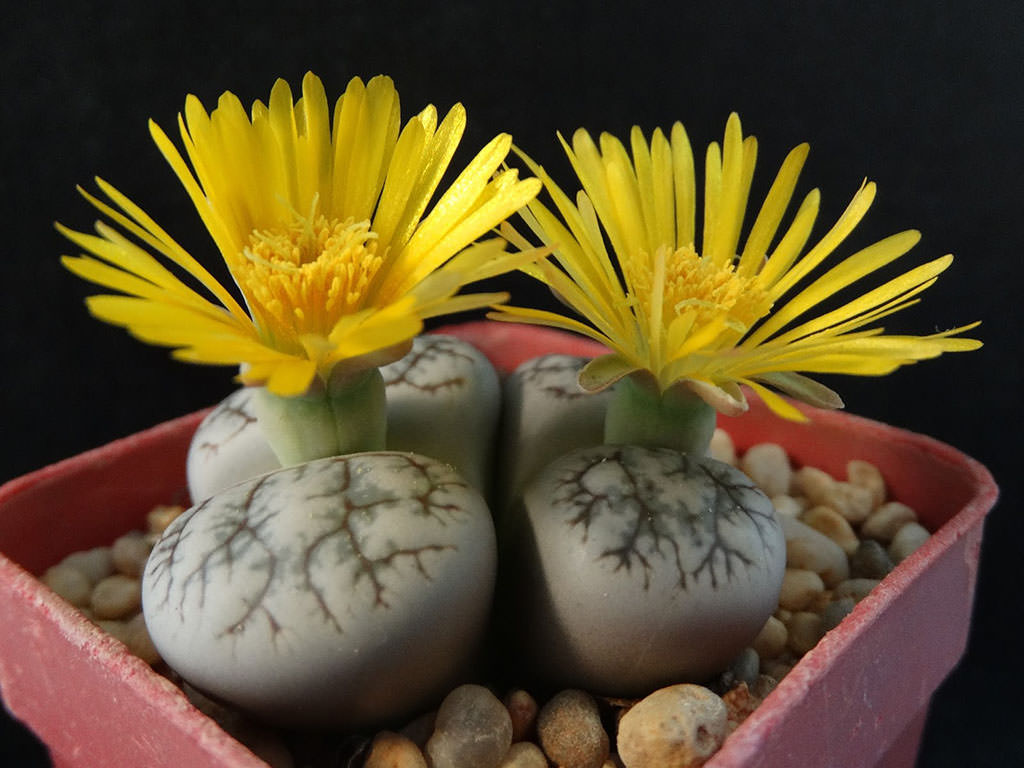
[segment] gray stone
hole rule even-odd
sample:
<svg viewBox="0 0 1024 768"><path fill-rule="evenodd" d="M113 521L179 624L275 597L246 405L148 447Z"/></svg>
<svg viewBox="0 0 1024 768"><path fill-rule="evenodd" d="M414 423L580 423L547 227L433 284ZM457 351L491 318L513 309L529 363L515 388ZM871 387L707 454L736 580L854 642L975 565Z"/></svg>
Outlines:
<svg viewBox="0 0 1024 768"><path fill-rule="evenodd" d="M861 541L856 551L850 558L850 574L852 578L883 579L894 567L894 563L880 543L869 538Z"/></svg>
<svg viewBox="0 0 1024 768"><path fill-rule="evenodd" d="M462 685L448 694L438 710L434 733L427 743L426 752L431 768L464 768L469 765L478 768L497 768L508 752L512 742L512 724L507 709L488 689L478 685Z"/></svg>

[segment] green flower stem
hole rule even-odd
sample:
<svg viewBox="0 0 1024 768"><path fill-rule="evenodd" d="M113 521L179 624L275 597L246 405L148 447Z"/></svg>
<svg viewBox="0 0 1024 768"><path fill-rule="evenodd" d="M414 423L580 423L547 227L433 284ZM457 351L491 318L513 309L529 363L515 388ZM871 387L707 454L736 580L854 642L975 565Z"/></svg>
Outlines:
<svg viewBox="0 0 1024 768"><path fill-rule="evenodd" d="M605 417L604 440L606 444L663 447L698 456L706 455L716 424L716 411L683 384L675 384L662 394L652 380L629 375L615 386Z"/></svg>
<svg viewBox="0 0 1024 768"><path fill-rule="evenodd" d="M333 382L328 386L298 397L281 397L260 387L254 399L260 426L282 465L289 466L324 457L384 449L387 423L384 381L379 369L373 368L356 376Z"/></svg>

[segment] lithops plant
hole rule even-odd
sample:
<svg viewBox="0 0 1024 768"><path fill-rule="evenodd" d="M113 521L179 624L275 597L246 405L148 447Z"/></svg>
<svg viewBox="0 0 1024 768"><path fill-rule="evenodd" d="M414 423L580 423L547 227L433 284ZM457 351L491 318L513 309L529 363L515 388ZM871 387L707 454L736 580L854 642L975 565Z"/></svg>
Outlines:
<svg viewBox="0 0 1024 768"><path fill-rule="evenodd" d="M456 337L444 335L422 335L414 339L411 351L400 360L382 367L387 407L387 449L420 453L448 463L476 488L486 494L490 488L501 400L499 378L489 360L474 346Z"/></svg>
<svg viewBox="0 0 1024 768"><path fill-rule="evenodd" d="M606 445L571 452L544 469L525 489L516 519L503 577L519 640L527 648L529 665L548 679L612 695L636 695L672 681L708 679L721 670L753 639L776 607L786 562L786 544L769 499L739 470L710 458L697 458L669 449Z"/></svg>
<svg viewBox="0 0 1024 768"><path fill-rule="evenodd" d="M322 459L271 472L225 489L188 510L169 527L151 554L143 579L143 604L147 626L162 657L193 686L270 722L289 725L355 727L390 720L439 694L472 655L490 609L496 564L495 534L488 509L480 494L444 463L410 453L378 452Z"/></svg>
<svg viewBox="0 0 1024 768"><path fill-rule="evenodd" d="M477 489L485 493L489 490L500 407L500 388L497 374L488 359L471 344L452 336L437 334L416 337L408 354L396 362L380 367L386 405L386 449L424 454L450 464ZM228 486L282 466L260 426L260 412L256 405L257 389L245 386L221 401L199 425L190 445L187 461L188 480L191 499L199 501Z"/></svg>
<svg viewBox="0 0 1024 768"><path fill-rule="evenodd" d="M605 413L611 391L590 394L579 385L578 378L589 358L559 354L550 354L526 360L504 380L501 444L501 460L496 468L500 493L499 506L504 507L518 497L524 485L549 463L572 450L602 444Z"/></svg>

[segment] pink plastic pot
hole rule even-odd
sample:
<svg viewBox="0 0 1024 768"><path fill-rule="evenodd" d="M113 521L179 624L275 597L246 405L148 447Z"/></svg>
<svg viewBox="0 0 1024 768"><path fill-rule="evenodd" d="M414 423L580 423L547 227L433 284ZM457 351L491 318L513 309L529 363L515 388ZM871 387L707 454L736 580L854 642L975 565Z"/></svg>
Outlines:
<svg viewBox="0 0 1024 768"><path fill-rule="evenodd" d="M976 461L932 439L845 414L813 411L811 424L783 423L754 402L750 414L721 421L740 449L767 439L784 444L796 461L810 463L842 476L848 459L866 459L882 467L892 495L912 506L935 536L899 566L801 661L707 765L718 768L818 765L854 767L912 765L930 697L964 652L970 620L984 516L994 503L998 492L990 473ZM130 529L142 527L146 512L156 504L185 501L184 456L202 412L166 423L11 481L0 489L0 686L7 706L48 744L56 766L138 765L242 768L266 765L190 705L178 689L127 652L34 578L74 550L105 544ZM445 329L477 345L504 371L543 353L594 354L595 345L554 331L490 323L476 323Z"/></svg>

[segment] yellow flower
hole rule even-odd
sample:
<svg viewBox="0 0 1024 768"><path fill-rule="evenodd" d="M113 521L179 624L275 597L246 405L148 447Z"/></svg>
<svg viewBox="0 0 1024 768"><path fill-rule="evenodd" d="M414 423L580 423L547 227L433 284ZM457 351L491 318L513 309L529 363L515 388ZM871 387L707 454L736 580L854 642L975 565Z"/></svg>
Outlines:
<svg viewBox="0 0 1024 768"><path fill-rule="evenodd" d="M656 130L649 143L635 126L630 137L632 158L619 140L603 133L598 147L585 130L575 132L571 148L561 141L583 187L574 203L541 168L524 155L524 160L543 181L561 218L535 199L522 214L530 229L545 243L556 247L553 258L525 268L592 325L550 311L501 306L494 319L549 325L586 334L613 350L591 362L580 375L581 385L596 391L631 373L648 371L661 393L680 382L720 412L736 416L748 407L740 385L750 386L778 415L802 420L800 412L768 387L821 407L841 407L837 394L798 372L884 375L903 365L949 352L976 349L979 341L953 337L976 324L926 336L887 335L872 323L912 304L952 262L952 255L933 260L814 317L807 314L842 290L906 253L919 239L918 231L901 232L856 252L815 277L811 274L833 253L866 213L875 195L875 184L865 183L830 230L810 249L805 249L818 210L819 191L807 194L787 227L779 229L808 151L806 143L792 150L783 163L740 249L740 239L756 157L756 139L742 136L739 118L734 113L728 120L723 144L708 146L705 169L702 239L697 249L697 192L693 155L683 126L676 122L668 137ZM528 242L508 226L503 233L516 245ZM607 255L605 235L616 258Z"/></svg>
<svg viewBox="0 0 1024 768"><path fill-rule="evenodd" d="M267 105L256 100L248 117L239 99L227 91L209 115L195 96L188 97L178 126L189 164L165 133L151 121L151 136L184 187L217 246L243 298L244 307L207 270L131 200L103 180L96 180L109 203L83 192L88 200L117 226L97 222L97 236L57 227L90 255L63 258L64 265L78 276L125 295L90 296L87 307L100 319L124 327L144 341L176 348L174 356L191 362L242 365L241 379L287 397L305 392L315 380L357 372L401 357L427 317L503 302L505 294L454 295L463 285L521 266L530 255L505 253L500 238L466 248L535 196L541 187L537 179L519 180L515 171L499 170L512 144L502 133L481 150L427 214L427 208L465 128L465 109L457 104L438 125L436 109L430 105L401 128L398 95L390 78L353 79L330 113L322 82L309 72L302 82L302 97L294 102L287 82L276 81ZM159 254L195 279L213 300L186 284L151 253Z"/></svg>

